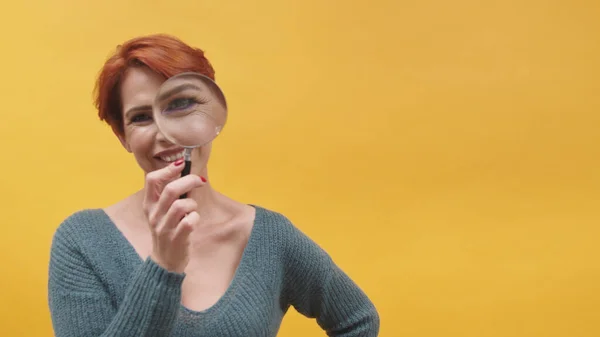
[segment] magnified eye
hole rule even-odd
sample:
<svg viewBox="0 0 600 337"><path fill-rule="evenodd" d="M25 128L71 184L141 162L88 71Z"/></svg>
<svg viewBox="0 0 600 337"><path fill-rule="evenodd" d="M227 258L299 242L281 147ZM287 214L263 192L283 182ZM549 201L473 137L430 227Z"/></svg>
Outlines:
<svg viewBox="0 0 600 337"><path fill-rule="evenodd" d="M165 110L169 111L173 111L185 109L189 108L198 103L192 98L177 98L170 102L167 106Z"/></svg>

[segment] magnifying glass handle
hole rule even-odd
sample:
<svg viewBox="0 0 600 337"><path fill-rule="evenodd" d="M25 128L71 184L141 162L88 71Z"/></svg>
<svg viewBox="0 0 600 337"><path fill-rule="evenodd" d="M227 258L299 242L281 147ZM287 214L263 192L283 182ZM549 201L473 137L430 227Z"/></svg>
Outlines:
<svg viewBox="0 0 600 337"><path fill-rule="evenodd" d="M182 171L181 176L182 177L186 176L186 175L190 174L191 168L191 160L185 160L185 165ZM178 198L183 199L187 198L187 193L184 193Z"/></svg>

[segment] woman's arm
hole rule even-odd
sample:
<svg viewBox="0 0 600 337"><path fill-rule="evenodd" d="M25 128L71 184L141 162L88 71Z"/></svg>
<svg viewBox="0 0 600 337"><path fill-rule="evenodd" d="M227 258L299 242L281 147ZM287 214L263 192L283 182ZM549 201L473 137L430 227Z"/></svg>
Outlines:
<svg viewBox="0 0 600 337"><path fill-rule="evenodd" d="M148 258L135 273L122 303L117 309L99 278L78 248L77 243L70 237L67 229L60 227L53 237L49 267L48 300L55 337L112 337L151 336L156 337L169 336L175 320L180 298L181 284L185 275L168 272Z"/></svg>
<svg viewBox="0 0 600 337"><path fill-rule="evenodd" d="M286 269L285 276L285 295L288 302L300 313L307 317L315 318L319 325L329 336L342 337L367 337L378 336L380 325L379 315L373 303L358 286L344 271L340 269L326 252L313 241L290 223L288 222L284 265Z"/></svg>

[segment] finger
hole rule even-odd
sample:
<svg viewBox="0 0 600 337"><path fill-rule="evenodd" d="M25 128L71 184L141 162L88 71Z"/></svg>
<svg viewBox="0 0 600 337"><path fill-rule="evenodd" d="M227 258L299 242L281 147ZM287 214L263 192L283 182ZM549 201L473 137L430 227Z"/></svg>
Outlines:
<svg viewBox="0 0 600 337"><path fill-rule="evenodd" d="M195 211L192 211L185 217L180 221L176 229L173 237L173 241L180 244L187 241L189 235L197 226L199 222L200 218L199 214Z"/></svg>
<svg viewBox="0 0 600 337"><path fill-rule="evenodd" d="M179 196L205 184L199 176L195 175L188 175L177 179L167 184L160 195L158 202L156 204L155 211L158 214L165 214L174 202L174 201L179 199Z"/></svg>
<svg viewBox="0 0 600 337"><path fill-rule="evenodd" d="M145 199L149 205L157 201L163 189L167 184L180 176L182 171L184 167L183 162L184 164L183 158L174 162L163 168L150 172L146 175L145 184Z"/></svg>
<svg viewBox="0 0 600 337"><path fill-rule="evenodd" d="M187 197L186 199L176 199L169 208L161 222L160 228L157 228L157 230L162 232L171 230L175 230L177 226L186 215L191 212L196 211L198 205L196 201Z"/></svg>

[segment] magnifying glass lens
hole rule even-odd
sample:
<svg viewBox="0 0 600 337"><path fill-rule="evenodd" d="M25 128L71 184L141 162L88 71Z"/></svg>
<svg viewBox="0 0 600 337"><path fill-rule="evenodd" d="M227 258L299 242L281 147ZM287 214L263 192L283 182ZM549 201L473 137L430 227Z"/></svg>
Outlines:
<svg viewBox="0 0 600 337"><path fill-rule="evenodd" d="M157 94L154 105L154 119L161 133L173 143L185 147L196 147L205 145L217 137L225 125L227 118L227 108L224 96L220 88L209 78L203 75L195 73L183 73L170 78L162 85Z"/></svg>

